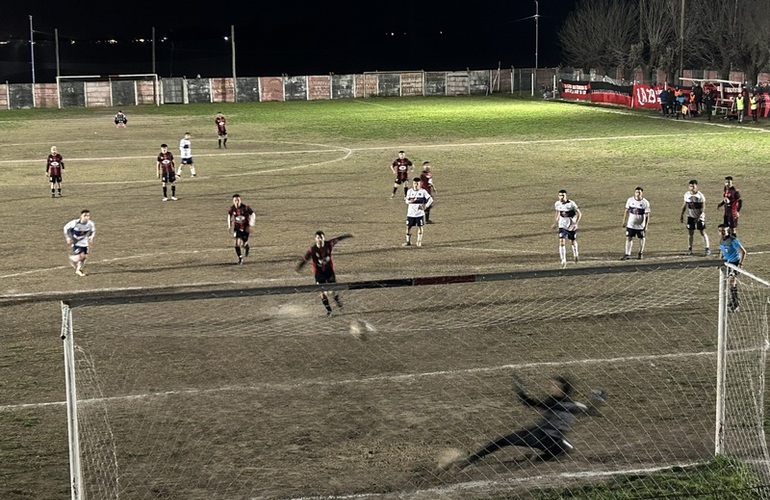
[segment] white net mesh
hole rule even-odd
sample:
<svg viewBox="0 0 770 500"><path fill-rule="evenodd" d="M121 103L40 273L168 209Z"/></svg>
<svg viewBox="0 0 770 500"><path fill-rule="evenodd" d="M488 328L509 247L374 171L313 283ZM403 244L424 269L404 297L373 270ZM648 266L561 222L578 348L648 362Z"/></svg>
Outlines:
<svg viewBox="0 0 770 500"><path fill-rule="evenodd" d="M474 282L341 291L345 312L326 319L318 293L273 294L268 291L243 291L242 297L201 298L204 294L177 295L171 300L128 299L128 303L74 307L73 316L85 498L271 498L375 496L407 498L521 496L601 481L620 475L681 466L697 479L698 468L687 468L710 459L714 454L718 307L718 273L713 267L639 268L502 276ZM532 460L532 450L509 446L460 471L439 469L439 462L457 450L466 453L497 437L538 421L538 412L520 403L510 378L514 372L529 383L532 396L543 393L552 374L569 374L576 382L575 400L586 402L592 389L605 388L611 396L599 415L581 417L567 435L574 451L543 464ZM744 292L744 314L730 318L730 330L739 330L747 345L730 345L728 381L738 387L727 395L726 453L758 463L767 460L762 421L764 358L764 320L748 310L764 315L766 292L757 287L755 300ZM737 350L754 356L744 362ZM661 490L677 495L667 484Z"/></svg>

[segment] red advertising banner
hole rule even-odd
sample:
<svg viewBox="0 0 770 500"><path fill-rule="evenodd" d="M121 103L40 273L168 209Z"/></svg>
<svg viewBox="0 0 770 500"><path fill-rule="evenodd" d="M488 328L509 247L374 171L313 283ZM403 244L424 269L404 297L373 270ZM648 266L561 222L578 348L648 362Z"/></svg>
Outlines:
<svg viewBox="0 0 770 500"><path fill-rule="evenodd" d="M591 102L615 104L631 107L632 96L617 92L603 90L599 91L595 90L591 92Z"/></svg>
<svg viewBox="0 0 770 500"><path fill-rule="evenodd" d="M650 85L642 84L635 84L633 88L631 108L660 109L660 102L659 97L662 87L658 86L654 87Z"/></svg>
<svg viewBox="0 0 770 500"><path fill-rule="evenodd" d="M571 82L562 80L560 83L560 93L561 97L568 99L590 100L591 98L590 82Z"/></svg>

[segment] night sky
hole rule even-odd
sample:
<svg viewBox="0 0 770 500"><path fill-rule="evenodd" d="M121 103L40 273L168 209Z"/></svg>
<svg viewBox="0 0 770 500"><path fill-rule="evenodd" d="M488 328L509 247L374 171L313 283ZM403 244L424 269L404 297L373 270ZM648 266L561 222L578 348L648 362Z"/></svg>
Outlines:
<svg viewBox="0 0 770 500"><path fill-rule="evenodd" d="M332 2L268 2L234 0L218 2L212 0L111 2L90 0L36 1L5 4L0 19L0 41L11 41L0 45L0 81L31 82L31 57L29 49L29 15L33 16L36 82L54 82L56 73L54 29L58 29L61 74L66 75L152 73L152 44L134 41L141 38L149 40L155 27L155 71L162 76L227 76L232 74L230 26L235 26L236 68L238 76L251 76L359 73L365 71L490 69L497 67L531 67L535 66L535 1L531 0L474 3L420 2L377 3L343 0ZM575 1L540 0L538 67L558 66L563 59L555 36ZM102 42L113 38L117 43Z"/></svg>

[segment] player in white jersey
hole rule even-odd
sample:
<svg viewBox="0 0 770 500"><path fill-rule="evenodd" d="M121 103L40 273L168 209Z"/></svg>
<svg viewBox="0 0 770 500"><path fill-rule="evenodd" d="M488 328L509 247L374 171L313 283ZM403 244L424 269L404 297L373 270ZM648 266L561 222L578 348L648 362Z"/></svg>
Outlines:
<svg viewBox="0 0 770 500"><path fill-rule="evenodd" d="M63 229L67 244L71 245L71 253L69 257L71 265L75 268L75 274L81 277L86 275L83 269L89 250L89 246L93 241L96 229L94 224L91 220L90 210L82 210L79 218L73 220L66 224Z"/></svg>
<svg viewBox="0 0 770 500"><path fill-rule="evenodd" d="M405 198L405 202L408 206L406 225L406 241L402 246L411 246L411 228L417 226L417 239L416 246L420 247L422 245L423 229L425 218L425 209L429 208L433 203L433 198L426 190L421 187L421 181L419 177L413 178L413 187L407 191Z"/></svg>
<svg viewBox="0 0 770 500"><path fill-rule="evenodd" d="M680 218L680 223L685 223L685 213L687 216L686 226L689 234L688 239L688 250L687 255L692 255L694 232L697 228L703 239L705 247L705 256L710 255L710 246L709 237L705 230L706 229L705 206L705 196L698 190L698 181L694 179L689 181L688 190L684 195L684 202L682 206Z"/></svg>
<svg viewBox="0 0 770 500"><path fill-rule="evenodd" d="M181 161L176 176L181 178L182 172L182 167L185 165L189 165L191 176L195 178L196 174L191 149L190 133L186 132L181 140L179 145Z"/></svg>
<svg viewBox="0 0 770 500"><path fill-rule="evenodd" d="M582 217L582 214L576 202L568 198L566 190L560 190L558 193L558 199L555 203L556 217L552 228L558 228L559 232L559 253L561 266L565 268L567 263L566 256L566 241L568 238L571 242L572 255L575 263L579 262L577 235L578 225Z"/></svg>
<svg viewBox="0 0 770 500"><path fill-rule="evenodd" d="M640 245L637 259L642 260L646 241L646 231L649 223L650 205L649 201L643 197L643 187L636 187L633 196L628 199L625 205L622 226L625 230L626 239L625 244L625 253L621 260L626 260L630 258L633 246L633 242L634 236L640 240Z"/></svg>

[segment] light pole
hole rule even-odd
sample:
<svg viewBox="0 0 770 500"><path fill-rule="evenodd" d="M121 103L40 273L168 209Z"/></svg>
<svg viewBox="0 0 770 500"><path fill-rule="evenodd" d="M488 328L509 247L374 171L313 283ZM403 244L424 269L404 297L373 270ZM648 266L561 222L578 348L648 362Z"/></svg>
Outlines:
<svg viewBox="0 0 770 500"><path fill-rule="evenodd" d="M34 49L34 36L33 23L33 19L32 15L29 15L30 44L31 58L31 66L32 84L35 84L35 70Z"/></svg>
<svg viewBox="0 0 770 500"><path fill-rule="evenodd" d="M684 44L685 8L685 0L681 0L680 19L680 45L679 50L680 54L679 63L679 78L683 77L683 56Z"/></svg>
<svg viewBox="0 0 770 500"><path fill-rule="evenodd" d="M538 68L538 59L539 37L539 2L536 0L534 1L536 8L536 12L534 16L535 22L535 70L539 69Z"/></svg>

